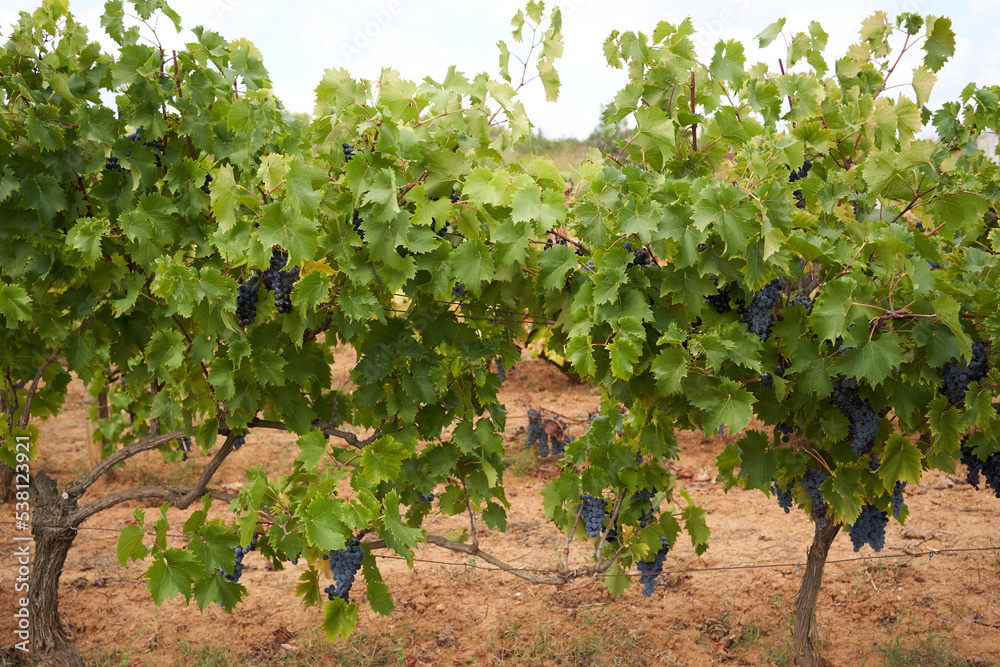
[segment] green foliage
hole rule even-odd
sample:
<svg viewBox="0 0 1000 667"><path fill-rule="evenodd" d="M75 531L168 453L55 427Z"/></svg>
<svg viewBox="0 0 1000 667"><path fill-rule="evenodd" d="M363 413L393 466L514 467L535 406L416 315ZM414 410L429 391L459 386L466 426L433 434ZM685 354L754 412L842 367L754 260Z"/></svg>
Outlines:
<svg viewBox="0 0 1000 667"><path fill-rule="evenodd" d="M608 137L630 126L616 150L591 153L567 172L527 150L532 127L519 100L507 44L500 42L500 79L450 69L441 80L406 81L389 68L376 80L355 80L344 70L327 70L316 88L315 114L308 124L282 108L255 47L199 28L187 48L169 56L126 27L122 2L108 2L102 24L120 50L104 54L61 4L49 1L19 22L0 54L0 293L0 320L9 333L0 357L6 376L3 460L14 463L13 439L32 418L58 413L72 372L109 397L112 413L97 424L107 454L147 436L151 426L193 434L206 454L220 435L278 426L298 435L298 458L285 476L249 469L229 527L197 510L184 525L188 548L166 547L166 512L154 523L152 547L140 512L118 541L119 562L149 558L148 587L157 604L174 595L231 609L247 591L218 574L232 566L231 549L261 531L260 550L276 567L301 555L310 564L297 589L308 604L321 603L320 555L368 532L410 562L425 536L417 490L442 485L437 507L505 529L503 408L489 360L514 357L533 335L602 392L600 415L566 451L561 472L543 491L545 514L568 534L575 523L581 493L604 497L614 512L594 551L616 593L627 588L626 567L684 530L699 555L709 546L707 514L676 486L665 460L676 456L675 428L741 434L718 458L722 482L766 490L818 465L830 474L823 487L833 520L851 523L865 503L886 509L895 480L918 482L924 469L954 469L962 434L989 434L976 453L994 451L1000 418L990 403L993 372L954 406L938 394L943 363L970 354L973 342L997 340L997 167L974 147L979 132L1000 129L1000 88L967 86L960 99L933 113L925 105L937 73L955 50L947 18L873 14L846 55L828 64L825 32L815 23L788 40L789 73L747 64L739 42L719 42L707 64L695 54L692 23L659 23L651 34L613 32L603 47L609 64L627 70L628 82L603 113ZM534 65L549 98L558 93L561 14L532 1L513 21L515 43L539 49ZM883 462L876 475L849 447L847 419L830 403L833 381L852 377L881 420L873 451ZM267 289L259 290L256 321L242 328L236 319L236 290L277 256L300 271L289 313L278 313ZM783 286L767 337L749 333L738 307L722 312L705 300L725 290L731 304L744 307L775 278ZM926 56L912 78L916 100L886 93L898 51L919 43ZM358 609L338 599L325 604L324 630L329 638L351 634ZM330 367L338 344L358 353L349 394L332 387ZM392 600L369 553L362 569L373 609L389 614ZM641 526L633 494L650 490L669 507ZM180 19L160 1L136 3L138 15ZM761 45L777 39L784 19L760 32ZM789 444L771 431L780 422L795 431ZM788 176L808 159L812 170L793 184ZM941 141L914 138L929 122Z"/></svg>

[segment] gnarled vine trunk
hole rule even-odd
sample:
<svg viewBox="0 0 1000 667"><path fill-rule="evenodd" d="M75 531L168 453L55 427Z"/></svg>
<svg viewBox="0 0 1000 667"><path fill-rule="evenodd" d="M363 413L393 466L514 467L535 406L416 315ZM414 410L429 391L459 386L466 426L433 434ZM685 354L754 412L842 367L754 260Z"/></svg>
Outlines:
<svg viewBox="0 0 1000 667"><path fill-rule="evenodd" d="M823 572L830 547L841 529L841 524L830 522L822 530L816 525L812 544L808 552L806 569L800 587L796 603L796 613L793 637L797 667L815 667L819 664L816 653L816 645L818 641L818 630L816 616L816 601L821 585Z"/></svg>
<svg viewBox="0 0 1000 667"><path fill-rule="evenodd" d="M54 479L42 472L33 477L31 486L32 508L32 526L34 556L29 581L29 611L31 618L31 648L46 664L55 667L84 667L82 657L72 644L59 616L58 603L58 587L65 560L76 534L67 521L67 515L77 507L75 501L61 498Z"/></svg>

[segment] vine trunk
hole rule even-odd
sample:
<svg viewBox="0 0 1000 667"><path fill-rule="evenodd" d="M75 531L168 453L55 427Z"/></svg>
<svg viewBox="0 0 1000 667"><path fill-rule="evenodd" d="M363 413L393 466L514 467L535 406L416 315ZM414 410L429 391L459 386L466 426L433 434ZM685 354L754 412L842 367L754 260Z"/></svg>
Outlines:
<svg viewBox="0 0 1000 667"><path fill-rule="evenodd" d="M821 664L818 660L816 646L818 642L818 630L816 616L816 601L821 585L823 572L830 547L841 529L841 524L830 521L823 529L815 525L813 542L808 551L806 570L799 591L796 603L796 612L793 637L797 667L815 667Z"/></svg>

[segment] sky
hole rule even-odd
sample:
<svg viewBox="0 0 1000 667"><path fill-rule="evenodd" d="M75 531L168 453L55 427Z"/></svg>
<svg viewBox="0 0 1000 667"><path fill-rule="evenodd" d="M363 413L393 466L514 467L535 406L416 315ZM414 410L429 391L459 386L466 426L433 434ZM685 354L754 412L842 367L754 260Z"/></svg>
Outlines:
<svg viewBox="0 0 1000 667"><path fill-rule="evenodd" d="M628 80L625 71L608 67L601 47L611 30L643 32L649 36L660 20L676 24L689 16L697 32L694 39L700 59L707 64L718 40L736 39L746 46L747 65L765 61L773 71L786 55L786 41L816 20L830 36L825 59L832 64L856 40L862 19L881 9L893 17L905 11L951 18L956 36L956 54L941 72L929 105L933 110L958 97L965 84L1000 85L1000 50L993 45L996 26L1000 24L1000 3L995 0L889 0L837 0L821 3L762 0L702 0L698 2L640 0L565 0L559 3L563 10L564 57L556 63L563 84L558 102L546 102L538 80L522 89L521 98L534 125L546 138L586 137L599 125L601 109ZM355 0L351 2L322 2L299 0L171 0L168 4L181 15L185 30L200 24L228 39L247 38L261 51L277 95L292 112L312 112L314 100L313 92L326 68L345 68L356 78L377 78L383 67L395 68L408 80L442 79L451 64L471 76L483 72L498 77L498 40L506 41L514 53L524 55L528 46L512 44L510 19L525 2L517 0L475 2L452 0ZM70 11L90 29L91 38L113 47L99 29L104 0L70 0ZM41 0L0 0L0 38L5 38L20 11L33 11ZM763 51L757 48L756 34L780 17L787 18L784 35ZM161 18L156 32L167 48L180 48L194 37L188 32L177 36L170 21ZM908 84L920 55L915 51L904 57L889 84ZM892 94L914 95L907 85L892 89Z"/></svg>

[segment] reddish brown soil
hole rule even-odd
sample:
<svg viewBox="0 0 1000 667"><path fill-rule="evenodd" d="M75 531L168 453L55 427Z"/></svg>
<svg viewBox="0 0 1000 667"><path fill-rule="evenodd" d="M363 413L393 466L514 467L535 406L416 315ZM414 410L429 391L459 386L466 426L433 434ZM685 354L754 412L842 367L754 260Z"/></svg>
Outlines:
<svg viewBox="0 0 1000 667"><path fill-rule="evenodd" d="M499 664L786 664L791 614L813 526L797 509L787 516L770 497L733 488L727 494L715 480L714 458L726 442L682 432L679 481L708 513L712 546L700 559L683 540L667 557L668 574L649 600L640 595L638 584L615 600L596 579L582 579L561 587L535 585L433 545L421 549L412 571L400 560L384 557L378 562L398 608L390 617L378 617L367 605L360 576L351 598L361 601L359 631L374 641L390 636L403 647L398 659L407 665ZM959 657L969 660L1000 660L1000 560L996 551L971 551L914 557L907 553L997 546L999 500L949 475L932 475L906 493L911 514L905 528L891 521L883 555L905 557L857 560L874 554L867 547L855 555L845 534L833 544L818 604L823 653L830 665L881 665L880 645L923 641L930 633L956 643ZM320 608L305 608L293 592L305 564L271 572L260 555L250 554L242 580L250 594L230 616L212 604L203 614L179 597L156 608L145 591L144 564L120 568L114 555L119 529L132 520L132 507L119 507L93 518L79 533L60 581L61 612L80 650L129 647L132 665L170 665L182 660L182 646L231 646L243 650L277 640L293 653L319 641ZM511 507L507 534L479 529L480 547L515 567L549 569L558 566L566 540L543 516L540 491L558 465L531 455L524 476L504 476ZM503 390L509 411L509 442L518 450L527 408L536 406L581 419L598 404L595 391L569 381L542 360L524 360ZM32 465L67 483L93 462L87 394L77 382L62 416L41 426L41 458ZM244 467L261 463L280 474L296 449L292 436L254 431L241 451L234 453L217 474L215 486L235 491L244 480ZM158 482L191 483L206 459L200 452L181 465L166 465L154 451L130 462L82 501L123 487ZM5 538L0 541L0 645L10 645L14 573L9 506L0 515ZM432 515L425 526L434 535L467 527L467 518ZM589 542L573 543L571 564L588 565L593 550ZM179 526L187 513L171 510L171 543L181 545ZM335 368L346 388L350 357L342 354ZM212 514L224 517L222 503L216 503ZM149 507L147 521L158 512Z"/></svg>

